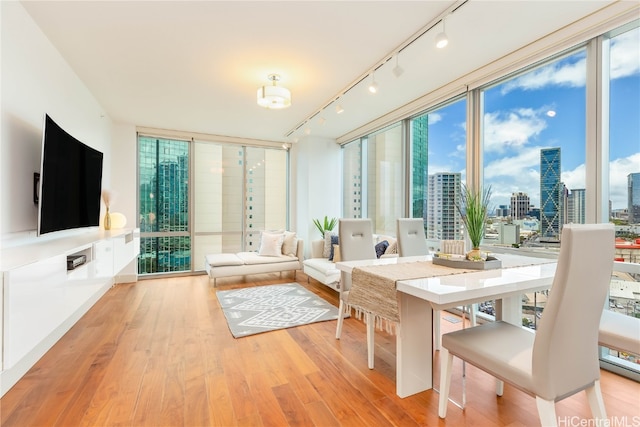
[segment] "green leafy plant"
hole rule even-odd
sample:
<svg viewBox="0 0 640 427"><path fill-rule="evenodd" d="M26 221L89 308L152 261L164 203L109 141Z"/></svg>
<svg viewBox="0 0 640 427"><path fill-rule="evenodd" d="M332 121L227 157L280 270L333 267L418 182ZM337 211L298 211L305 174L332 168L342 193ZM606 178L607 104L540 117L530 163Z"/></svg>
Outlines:
<svg viewBox="0 0 640 427"><path fill-rule="evenodd" d="M479 191L473 191L463 184L460 202L457 206L459 212L474 250L479 248L482 239L485 233L486 225L486 221L488 216L489 204L491 197L491 186L487 187Z"/></svg>
<svg viewBox="0 0 640 427"><path fill-rule="evenodd" d="M320 219L313 219L313 221L315 225L319 231L322 237L324 237L325 231L332 231L337 223L337 218L333 218L329 219L326 215L322 223Z"/></svg>

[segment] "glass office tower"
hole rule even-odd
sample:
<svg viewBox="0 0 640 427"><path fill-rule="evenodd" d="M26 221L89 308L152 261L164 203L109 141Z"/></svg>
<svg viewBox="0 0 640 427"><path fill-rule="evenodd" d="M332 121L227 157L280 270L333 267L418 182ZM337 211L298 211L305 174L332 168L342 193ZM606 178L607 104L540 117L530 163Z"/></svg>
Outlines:
<svg viewBox="0 0 640 427"><path fill-rule="evenodd" d="M632 173L627 176L628 182L628 212L629 224L636 224L640 223L640 173Z"/></svg>
<svg viewBox="0 0 640 427"><path fill-rule="evenodd" d="M560 238L560 234L562 226L563 198L563 190L564 186L561 182L561 149L558 147L540 150L540 228L540 240L548 242L558 242Z"/></svg>

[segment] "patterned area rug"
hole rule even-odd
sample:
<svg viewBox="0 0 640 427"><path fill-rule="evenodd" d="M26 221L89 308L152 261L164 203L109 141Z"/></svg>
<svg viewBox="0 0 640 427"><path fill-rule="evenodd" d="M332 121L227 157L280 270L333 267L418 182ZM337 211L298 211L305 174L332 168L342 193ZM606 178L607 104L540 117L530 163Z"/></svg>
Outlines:
<svg viewBox="0 0 640 427"><path fill-rule="evenodd" d="M338 309L313 293L296 283L275 285L263 286L222 291L217 291L217 296L226 318L230 330L233 336L237 338L274 330L288 328L323 321L338 319Z"/></svg>

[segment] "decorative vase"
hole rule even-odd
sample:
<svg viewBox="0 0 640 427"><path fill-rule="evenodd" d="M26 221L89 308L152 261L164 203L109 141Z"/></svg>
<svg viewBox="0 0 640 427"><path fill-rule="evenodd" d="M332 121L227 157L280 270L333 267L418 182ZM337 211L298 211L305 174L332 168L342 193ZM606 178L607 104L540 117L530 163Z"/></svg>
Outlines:
<svg viewBox="0 0 640 427"><path fill-rule="evenodd" d="M106 213L104 219L104 223L103 223L105 231L106 230L110 230L111 228L111 218L109 210L109 208L107 205L106 209Z"/></svg>
<svg viewBox="0 0 640 427"><path fill-rule="evenodd" d="M477 261L481 261L482 259L482 253L480 249L476 247L467 253L466 257L468 260Z"/></svg>

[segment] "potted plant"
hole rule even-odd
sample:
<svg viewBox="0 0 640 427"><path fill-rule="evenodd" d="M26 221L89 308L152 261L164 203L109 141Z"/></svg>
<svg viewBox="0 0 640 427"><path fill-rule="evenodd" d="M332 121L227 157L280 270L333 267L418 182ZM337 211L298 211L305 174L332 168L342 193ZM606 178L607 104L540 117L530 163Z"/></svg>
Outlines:
<svg viewBox="0 0 640 427"><path fill-rule="evenodd" d="M333 230L333 229L337 223L337 218L333 218L329 219L326 215L322 223L319 219L313 219L313 221L315 225L321 234L322 238L324 238L325 232L325 231L329 231Z"/></svg>
<svg viewBox="0 0 640 427"><path fill-rule="evenodd" d="M480 190L474 191L462 183L462 192L460 200L457 206L459 212L466 229L466 231L473 249L466 254L467 259L477 261L482 260L481 253L479 247L485 232L491 194L491 188L490 186Z"/></svg>

